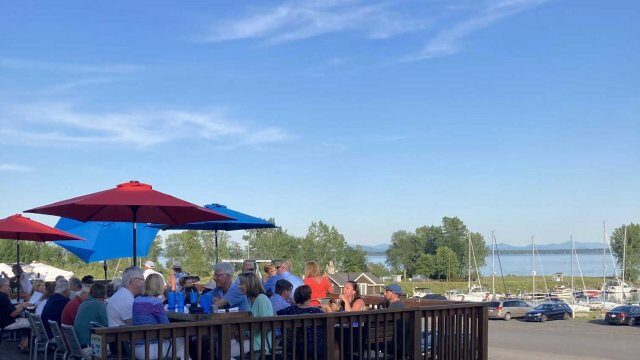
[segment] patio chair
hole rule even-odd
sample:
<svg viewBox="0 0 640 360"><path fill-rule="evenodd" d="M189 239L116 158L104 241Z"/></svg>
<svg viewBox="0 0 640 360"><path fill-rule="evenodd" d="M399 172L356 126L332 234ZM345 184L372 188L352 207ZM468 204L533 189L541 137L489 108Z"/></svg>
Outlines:
<svg viewBox="0 0 640 360"><path fill-rule="evenodd" d="M30 348L30 359L37 359L39 351L44 351L44 360L46 360L48 355L49 346L55 345L55 339L48 337L44 324L40 316L27 313L28 319L32 328L32 342Z"/></svg>
<svg viewBox="0 0 640 360"><path fill-rule="evenodd" d="M66 340L68 347L68 359L73 359L84 360L85 358L80 344L73 326L62 324L62 331Z"/></svg>
<svg viewBox="0 0 640 360"><path fill-rule="evenodd" d="M53 360L56 360L59 354L63 356L61 357L66 360L68 353L69 352L62 333L60 327L56 321L49 320L48 322L54 338L56 343L56 348L53 354Z"/></svg>

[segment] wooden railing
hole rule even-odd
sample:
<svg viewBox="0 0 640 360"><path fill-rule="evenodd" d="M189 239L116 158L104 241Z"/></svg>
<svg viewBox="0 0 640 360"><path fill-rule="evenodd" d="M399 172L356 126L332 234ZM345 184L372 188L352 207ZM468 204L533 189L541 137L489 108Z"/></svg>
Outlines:
<svg viewBox="0 0 640 360"><path fill-rule="evenodd" d="M487 360L488 314L486 306L481 303L457 303L436 301L438 305L410 306L404 309L388 309L293 316L281 316L254 318L242 313L214 316L212 320L152 325L94 329L92 343L102 351L94 353L94 358L107 359L107 346L111 343L113 354L109 357L121 359L127 354L129 358L134 358L137 343L139 358L150 359L153 353L165 354L174 359L231 359L233 353L245 355L236 359L328 359L422 359L439 360L448 359ZM242 341L234 340L239 338L250 339ZM254 347L254 339L259 345Z"/></svg>

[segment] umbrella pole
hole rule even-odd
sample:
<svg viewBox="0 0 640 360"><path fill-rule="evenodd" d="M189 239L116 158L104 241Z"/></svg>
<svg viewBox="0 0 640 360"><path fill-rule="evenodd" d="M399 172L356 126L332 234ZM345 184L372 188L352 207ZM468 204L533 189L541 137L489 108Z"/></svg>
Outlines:
<svg viewBox="0 0 640 360"><path fill-rule="evenodd" d="M215 249L216 253L216 265L219 261L219 252L218 241L217 230L214 230Z"/></svg>
<svg viewBox="0 0 640 360"><path fill-rule="evenodd" d="M21 273L17 275L17 296L16 300L18 304L20 302L21 286ZM20 268L20 249L19 245L20 235L18 232L16 242L17 262L17 267Z"/></svg>
<svg viewBox="0 0 640 360"><path fill-rule="evenodd" d="M107 261L105 260L103 260L103 269L104 271L105 285L107 281Z"/></svg>
<svg viewBox="0 0 640 360"><path fill-rule="evenodd" d="M133 258L132 265L136 267L137 259L137 226L136 221L138 206L132 206L131 208L133 215L133 224L132 222L133 228Z"/></svg>

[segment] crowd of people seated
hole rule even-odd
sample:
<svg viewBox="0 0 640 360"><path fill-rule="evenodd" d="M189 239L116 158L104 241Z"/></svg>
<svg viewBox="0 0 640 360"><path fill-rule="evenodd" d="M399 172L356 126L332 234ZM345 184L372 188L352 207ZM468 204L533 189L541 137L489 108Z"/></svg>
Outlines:
<svg viewBox="0 0 640 360"><path fill-rule="evenodd" d="M365 303L359 293L359 287L355 281L347 281L341 294L336 293L327 275L323 275L317 262L309 261L304 268L304 280L292 273L292 264L288 261L281 261L275 264L268 264L263 267L264 275L260 276L255 261L246 260L242 265L242 271L236 276L232 263L218 263L213 266L213 278L202 286L198 277L189 275L178 261L173 262L173 271L167 282L162 274L154 270L155 264L151 261L144 262L144 269L134 266L125 269L118 289L107 299L107 286L95 282L92 276L66 278L60 277L51 284L37 279L20 298L25 299L23 303L13 304L9 298L9 279L0 277L0 327L7 329L30 328L27 320L19 316L27 307L41 317L49 334L48 320L74 327L81 347L90 355L90 328L98 326L113 327L131 325L163 324L169 322L166 305L168 292L183 291L187 293L194 292L198 299L197 304L210 304L212 311L235 308L239 311L248 311L254 317L282 316L344 311L344 312L365 310ZM240 350L249 351L251 341L254 349L263 349L262 335L258 330L251 334L231 340L231 352L233 357L242 355ZM402 289L398 284L390 284L384 294L390 308L403 308ZM178 352L183 352L186 339L180 338L174 343L163 344L163 350L175 347ZM136 343L134 358L144 358L144 343ZM150 346L150 358L161 358L167 354L157 354L157 346ZM23 278L20 268L14 270L19 279ZM328 294L336 294L335 300L329 300ZM316 348L323 339L314 339ZM268 343L264 345L268 352L273 344ZM28 348L28 342L23 344L23 348Z"/></svg>

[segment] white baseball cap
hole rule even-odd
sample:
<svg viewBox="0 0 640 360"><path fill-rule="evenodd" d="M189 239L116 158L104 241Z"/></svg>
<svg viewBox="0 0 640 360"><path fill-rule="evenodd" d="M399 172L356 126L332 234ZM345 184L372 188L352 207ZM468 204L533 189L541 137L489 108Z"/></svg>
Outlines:
<svg viewBox="0 0 640 360"><path fill-rule="evenodd" d="M151 268L154 268L155 265L153 261L148 260L148 262L147 260L144 264L144 266Z"/></svg>

